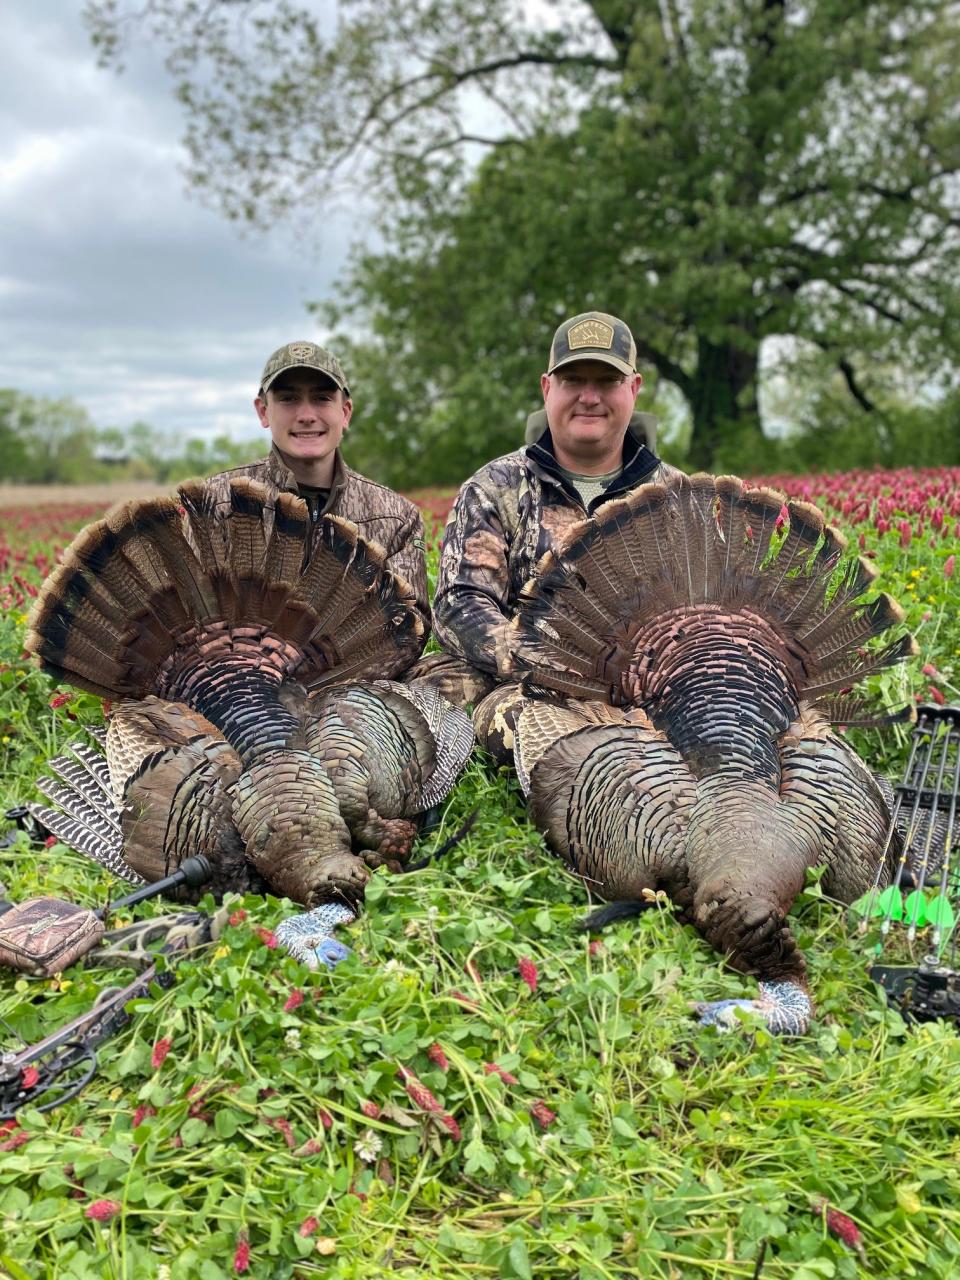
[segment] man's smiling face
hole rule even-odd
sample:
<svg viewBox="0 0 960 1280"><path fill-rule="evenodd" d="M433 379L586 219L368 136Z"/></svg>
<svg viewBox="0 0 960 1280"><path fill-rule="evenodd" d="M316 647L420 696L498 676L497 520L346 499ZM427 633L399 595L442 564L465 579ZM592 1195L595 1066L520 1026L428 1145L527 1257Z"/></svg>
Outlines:
<svg viewBox="0 0 960 1280"><path fill-rule="evenodd" d="M544 374L541 382L547 416L558 459L573 469L595 456L604 458L613 450L620 450L642 380L639 374L625 375L606 362L585 359L567 364L552 374Z"/></svg>
<svg viewBox="0 0 960 1280"><path fill-rule="evenodd" d="M340 444L352 412L352 403L332 380L321 373L305 368L293 368L278 376L264 397L256 397L255 406L262 426L270 431L273 442L284 457L292 462L315 464L332 456Z"/></svg>

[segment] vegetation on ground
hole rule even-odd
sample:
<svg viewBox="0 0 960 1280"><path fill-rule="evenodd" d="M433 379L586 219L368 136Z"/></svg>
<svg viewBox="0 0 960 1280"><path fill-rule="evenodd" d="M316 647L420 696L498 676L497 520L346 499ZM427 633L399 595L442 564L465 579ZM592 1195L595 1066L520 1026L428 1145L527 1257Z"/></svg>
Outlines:
<svg viewBox="0 0 960 1280"><path fill-rule="evenodd" d="M100 1073L74 1102L46 1115L28 1107L0 1132L0 1276L86 1280L152 1277L449 1277L827 1280L862 1276L940 1280L960 1270L960 1129L954 1096L960 1041L952 1026L907 1027L866 975L877 942L823 896L813 876L791 917L808 959L818 1018L807 1038L777 1041L746 1017L731 1035L697 1025L690 1002L752 991L663 903L595 938L577 931L587 894L546 852L510 775L475 757L423 848L428 853L476 808L478 821L459 847L409 878L375 874L361 921L341 933L353 954L332 972L310 973L276 947L273 931L287 905L251 896L231 904L218 940L177 964L175 984L135 1003L131 1026L100 1049ZM922 656L876 682L886 701L959 701L960 626L950 602L960 529L960 474L945 470L784 479L796 495L820 501L882 572L881 584L903 602ZM52 684L22 660L23 623L33 594L70 532L98 511L5 512L0 550L0 801L4 808L34 796L32 782L52 754L103 713L97 699ZM90 959L52 980L0 975L0 1045L34 1040L90 1006L98 991L125 978ZM124 890L63 846L33 848L23 836L0 852L0 876L14 901L49 892L92 906ZM907 732L897 729L857 735L865 756L895 778L903 764ZM420 495L434 541L450 494Z"/></svg>

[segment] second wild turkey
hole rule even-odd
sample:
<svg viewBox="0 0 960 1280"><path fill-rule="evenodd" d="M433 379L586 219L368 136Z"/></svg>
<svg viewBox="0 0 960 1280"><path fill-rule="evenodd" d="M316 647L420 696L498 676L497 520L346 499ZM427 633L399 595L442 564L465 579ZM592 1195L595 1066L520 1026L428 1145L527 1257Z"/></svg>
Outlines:
<svg viewBox="0 0 960 1280"><path fill-rule="evenodd" d="M469 719L430 690L408 688L391 680L418 656L425 638L410 587L385 568L383 550L362 540L351 523L329 516L313 528L305 502L286 493L271 500L263 487L244 479L232 481L230 511L217 510L203 481L182 486L177 497L127 503L80 532L42 589L29 620L26 647L54 677L112 700L102 756L83 746L53 765L60 778L41 785L56 807L33 810L54 834L130 879L157 880L193 853L203 853L213 865L213 892L269 890L313 909L326 902L355 907L362 899L370 865L399 865L408 857L422 814L446 795L464 764L473 740Z"/></svg>
<svg viewBox="0 0 960 1280"><path fill-rule="evenodd" d="M871 652L866 643L903 618L890 596L863 601L876 573L865 559L839 568L844 543L815 507L729 477L698 475L645 486L601 507L541 560L523 595L514 626L526 697L513 702L515 762L534 820L554 850L602 899L638 905L663 889L702 934L734 967L760 978L760 999L701 1007L705 1021L728 1016L731 1003L757 1008L775 1033L801 1034L812 1015L802 957L785 919L810 867L824 864L823 890L848 903L886 876L901 847L885 847L890 818L880 787L854 751L830 727L860 715L848 690L863 677L914 651L912 637L903 635Z"/></svg>

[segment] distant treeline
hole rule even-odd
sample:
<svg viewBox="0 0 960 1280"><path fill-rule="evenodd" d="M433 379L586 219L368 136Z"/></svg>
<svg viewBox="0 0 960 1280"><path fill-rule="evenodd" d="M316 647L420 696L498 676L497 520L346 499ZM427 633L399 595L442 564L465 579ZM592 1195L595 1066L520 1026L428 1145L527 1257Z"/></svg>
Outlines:
<svg viewBox="0 0 960 1280"><path fill-rule="evenodd" d="M36 397L10 389L0 389L0 481L7 483L40 484L88 484L114 480L168 483L225 469L262 455L266 441L250 440L236 441L223 434L210 440L170 438L145 422L137 422L125 429L96 427L86 410L73 400Z"/></svg>
<svg viewBox="0 0 960 1280"><path fill-rule="evenodd" d="M952 393L933 403L911 405L894 396L869 414L852 408L834 379L797 385L771 401L771 414L792 425L760 439L738 440L734 424L728 424L713 469L745 475L904 466L960 465L960 393ZM97 429L85 409L70 399L47 399L0 388L0 482L31 484L89 484L113 480L169 483L226 469L263 455L268 439L173 439L141 421L125 429ZM467 400L422 406L418 424L401 414L402 425L390 416L392 406L378 399L376 382L361 380L350 433L344 447L348 463L367 475L401 489L458 483L485 461L522 444L526 413L536 408L537 386L526 396L516 395L516 408L502 420L491 423L485 403ZM689 456L690 425L672 400L644 392L639 406L659 414L657 453L687 471L696 469Z"/></svg>

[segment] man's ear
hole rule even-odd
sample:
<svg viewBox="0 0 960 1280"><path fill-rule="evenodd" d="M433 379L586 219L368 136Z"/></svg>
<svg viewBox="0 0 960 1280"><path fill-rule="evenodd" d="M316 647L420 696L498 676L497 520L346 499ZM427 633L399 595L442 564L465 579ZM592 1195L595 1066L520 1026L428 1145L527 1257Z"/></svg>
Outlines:
<svg viewBox="0 0 960 1280"><path fill-rule="evenodd" d="M260 424L264 429L269 429L269 423L267 419L267 407L265 399L261 396L257 396L253 403L255 409L257 413Z"/></svg>
<svg viewBox="0 0 960 1280"><path fill-rule="evenodd" d="M550 386L550 375L544 372L541 376L541 389L544 401L545 403Z"/></svg>

